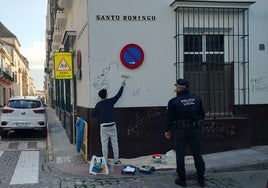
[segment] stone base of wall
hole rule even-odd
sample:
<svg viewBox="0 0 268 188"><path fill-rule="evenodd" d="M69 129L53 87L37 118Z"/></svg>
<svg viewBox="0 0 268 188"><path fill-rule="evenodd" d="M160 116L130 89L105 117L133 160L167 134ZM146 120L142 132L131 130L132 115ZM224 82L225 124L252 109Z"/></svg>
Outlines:
<svg viewBox="0 0 268 188"><path fill-rule="evenodd" d="M224 118L210 119L206 119L202 127L201 131L202 139L202 144L201 142L203 153L211 153L243 148L250 147L251 145L251 121L249 118L241 117L234 117L230 118Z"/></svg>
<svg viewBox="0 0 268 188"><path fill-rule="evenodd" d="M126 158L130 158L153 154L154 153L165 153L173 148L173 140L169 140L165 139L163 126L166 109L166 107L145 107L141 108L116 108L116 116L118 133L120 157ZM201 130L202 137L201 144L203 153L211 153L249 147L258 143L258 145L267 144L267 138L263 136L259 140L257 135L262 135L267 133L267 129L264 125L268 120L266 115L266 119L256 120L254 118L259 116L254 115L255 109L258 106L247 106L248 111L252 112L252 116L240 114L236 111L234 112L237 117L233 117L212 119L207 118L204 123ZM77 107L77 114L84 118L88 123L88 148L89 158L93 155L102 155L101 150L101 146L99 132L99 121L91 116L91 109L81 107ZM109 145L110 157L112 157L112 152L111 145ZM187 154L191 154L189 147L187 150ZM262 109L267 111L267 106Z"/></svg>
<svg viewBox="0 0 268 188"><path fill-rule="evenodd" d="M268 135L267 137L268 129L268 104L260 104L258 105L251 105L235 106L234 111L235 109L235 115L239 116L247 114L251 119L251 132L252 146L264 145L268 145Z"/></svg>

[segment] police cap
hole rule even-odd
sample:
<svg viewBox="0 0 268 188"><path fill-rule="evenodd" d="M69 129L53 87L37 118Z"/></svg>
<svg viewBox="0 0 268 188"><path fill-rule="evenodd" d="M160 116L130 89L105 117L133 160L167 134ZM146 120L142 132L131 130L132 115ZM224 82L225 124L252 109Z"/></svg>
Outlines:
<svg viewBox="0 0 268 188"><path fill-rule="evenodd" d="M175 86L180 87L189 87L189 81L184 79L178 79L175 85Z"/></svg>

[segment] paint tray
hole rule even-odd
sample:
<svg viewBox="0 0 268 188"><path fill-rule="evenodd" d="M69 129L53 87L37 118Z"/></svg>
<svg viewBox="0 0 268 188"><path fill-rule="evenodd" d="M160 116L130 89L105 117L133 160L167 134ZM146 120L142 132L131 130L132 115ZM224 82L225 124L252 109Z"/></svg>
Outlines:
<svg viewBox="0 0 268 188"><path fill-rule="evenodd" d="M121 171L121 174L128 174L135 175L136 171L137 168L134 166L124 166Z"/></svg>
<svg viewBox="0 0 268 188"><path fill-rule="evenodd" d="M156 169L152 166L144 165L139 168L139 172L145 174L152 174L152 172Z"/></svg>

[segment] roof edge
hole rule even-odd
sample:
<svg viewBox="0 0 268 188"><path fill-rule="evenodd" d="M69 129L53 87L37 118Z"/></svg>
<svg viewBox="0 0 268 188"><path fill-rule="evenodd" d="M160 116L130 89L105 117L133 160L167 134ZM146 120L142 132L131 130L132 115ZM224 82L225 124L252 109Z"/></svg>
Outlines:
<svg viewBox="0 0 268 188"><path fill-rule="evenodd" d="M193 0L175 0L175 1L170 4L170 5L174 10L179 7L195 7L218 8L240 8L245 9L243 8L248 8L257 1L211 1Z"/></svg>

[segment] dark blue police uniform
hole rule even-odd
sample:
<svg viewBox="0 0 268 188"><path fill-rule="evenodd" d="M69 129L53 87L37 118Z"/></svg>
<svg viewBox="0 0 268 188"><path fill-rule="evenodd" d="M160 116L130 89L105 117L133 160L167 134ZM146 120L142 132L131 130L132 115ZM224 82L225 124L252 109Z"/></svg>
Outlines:
<svg viewBox="0 0 268 188"><path fill-rule="evenodd" d="M166 115L165 132L170 132L174 127L174 145L176 152L177 171L179 180L184 181L186 187L185 178L185 161L184 161L186 145L188 143L192 152L198 177L198 182L203 181L204 183L205 164L201 153L200 144L200 127L205 117L205 113L202 102L199 96L192 94L190 94L188 89L189 83L187 80L181 79L177 79L177 87L186 88L177 93L177 97L174 98L169 101L167 110Z"/></svg>

